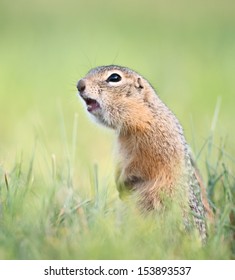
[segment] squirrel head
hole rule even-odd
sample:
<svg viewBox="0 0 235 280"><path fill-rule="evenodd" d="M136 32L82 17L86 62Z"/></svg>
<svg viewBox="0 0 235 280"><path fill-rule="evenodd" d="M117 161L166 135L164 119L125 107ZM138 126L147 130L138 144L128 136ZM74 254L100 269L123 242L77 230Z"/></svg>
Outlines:
<svg viewBox="0 0 235 280"><path fill-rule="evenodd" d="M119 130L122 130L124 126L129 126L142 123L145 117L149 123L149 118L146 114L146 102L149 102L153 95L154 91L147 81L137 73L125 67L112 65L110 66L102 66L91 69L85 77L78 81L77 86L79 94L85 102L88 112L99 122L108 127Z"/></svg>

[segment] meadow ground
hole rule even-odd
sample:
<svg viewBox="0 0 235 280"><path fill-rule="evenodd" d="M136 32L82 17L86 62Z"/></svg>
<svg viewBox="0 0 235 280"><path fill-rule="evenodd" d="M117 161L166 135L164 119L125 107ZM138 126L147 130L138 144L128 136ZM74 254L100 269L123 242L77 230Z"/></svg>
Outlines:
<svg viewBox="0 0 235 280"><path fill-rule="evenodd" d="M63 1L36 1L20 0L12 2L1 0L0 5L0 155L0 259L235 259L235 245L232 237L235 227L230 220L235 219L235 179L234 175L235 151L234 143L235 67L235 4L230 0L220 1L142 1L137 4L135 0L123 1L77 1L73 0ZM114 63L130 67L144 75L157 90L162 100L172 109L183 125L187 139L193 150L207 186L207 191L216 215L215 227L211 228L208 244L203 249L194 234L187 236L178 227L176 215L170 213L143 218L130 206L127 210L119 200L113 178L114 163L113 148L113 132L99 127L91 122L76 95L76 82L92 67Z"/></svg>

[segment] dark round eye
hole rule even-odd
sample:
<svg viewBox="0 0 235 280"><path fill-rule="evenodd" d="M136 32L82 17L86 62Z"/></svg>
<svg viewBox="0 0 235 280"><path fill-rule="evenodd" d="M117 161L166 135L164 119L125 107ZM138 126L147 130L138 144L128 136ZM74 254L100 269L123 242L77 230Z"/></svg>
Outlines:
<svg viewBox="0 0 235 280"><path fill-rule="evenodd" d="M114 73L110 75L106 81L109 82L118 82L122 80L120 79L122 79L120 75L116 73Z"/></svg>

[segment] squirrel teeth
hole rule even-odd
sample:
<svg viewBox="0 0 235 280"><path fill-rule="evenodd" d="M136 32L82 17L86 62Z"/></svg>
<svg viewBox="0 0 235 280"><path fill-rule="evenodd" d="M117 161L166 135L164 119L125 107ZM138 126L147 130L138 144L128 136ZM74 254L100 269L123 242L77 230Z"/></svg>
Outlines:
<svg viewBox="0 0 235 280"><path fill-rule="evenodd" d="M90 98L86 98L85 100L87 107L88 112L91 112L95 110L100 108L100 107L99 103L95 100Z"/></svg>

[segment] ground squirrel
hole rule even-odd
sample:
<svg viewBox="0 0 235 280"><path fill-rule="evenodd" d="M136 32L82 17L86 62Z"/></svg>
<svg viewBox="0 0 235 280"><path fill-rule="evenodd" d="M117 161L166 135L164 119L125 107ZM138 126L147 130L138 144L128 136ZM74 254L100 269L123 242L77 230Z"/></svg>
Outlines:
<svg viewBox="0 0 235 280"><path fill-rule="evenodd" d="M100 123L115 130L117 134L118 144L118 160L116 176L117 187L121 195L124 191L138 193L138 199L142 207L147 210L155 209L161 206L162 202L162 193L174 199L174 195L179 189L187 200L188 209L193 213L193 219L199 231L202 240L206 240L207 232L205 218L207 214L211 215L211 211L206 196L205 191L202 190L200 177L193 161L180 124L176 117L160 99L153 88L148 81L136 72L128 68L114 65L98 67L90 70L86 76L78 81L77 86L79 94L85 102L88 111Z"/></svg>

